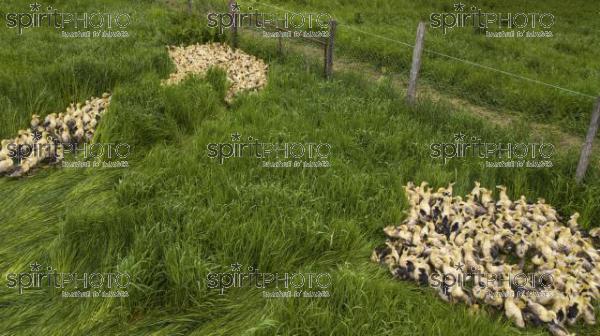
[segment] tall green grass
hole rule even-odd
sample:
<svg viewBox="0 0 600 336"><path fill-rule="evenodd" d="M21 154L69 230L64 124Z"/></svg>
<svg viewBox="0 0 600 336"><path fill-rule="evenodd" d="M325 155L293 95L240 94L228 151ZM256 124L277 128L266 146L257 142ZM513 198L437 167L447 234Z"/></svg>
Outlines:
<svg viewBox="0 0 600 336"><path fill-rule="evenodd" d="M356 73L337 73L334 81L323 81L318 62L291 53L279 59L269 43L258 39L242 38L242 48L270 62L269 86L258 94L244 94L228 107L224 102L224 74L216 69L203 78L193 77L173 87L159 85L171 69L164 44L191 43L217 39L211 31L193 31L198 22L159 4L130 5L114 0L107 5L148 19L135 25L128 41L110 41L100 55L85 51L93 42L84 40L56 41L56 49L39 56L38 43L46 43L55 33L48 31L27 32L26 38L1 51L12 62L0 66L2 73L22 72L25 79L17 84L5 78L0 83L11 90L1 91L16 115L0 114L3 137L26 125L33 103L21 91L39 99L37 110L47 112L64 107L70 101L112 89L114 100L99 129L96 141L131 143L132 151L129 169L44 169L25 179L0 178L0 333L7 335L47 334L52 335L281 335L543 335L540 329L517 330L497 313L483 311L472 316L465 305L447 305L430 289L392 280L387 271L368 261L372 248L383 241L382 227L402 221L407 206L401 187L405 182L427 180L434 186L456 181L456 192L463 195L477 179L489 187L505 183L513 196L543 197L565 215L579 210L585 227L598 226L600 187L597 168L592 168L584 186L571 183L578 153L557 153L553 169L484 169L478 160L454 160L445 165L430 158L427 144L451 139L453 132L475 134L491 141L530 141L525 123L502 128L444 106L425 102L411 109L387 82L374 83ZM263 272L329 272L333 280L330 299L263 299L259 288L230 289L224 296L207 288L205 279L208 272L226 272L234 262L257 267ZM27 271L33 261L67 272L125 272L133 276L128 299L65 299L54 289L27 290L21 295L5 286L6 273ZM206 144L230 141L234 131L267 142L326 142L332 145L331 168L312 169L263 169L258 160L248 158L230 159L221 165L207 157ZM598 330L578 325L579 333L592 335ZM43 60L48 66L38 65L27 60Z"/></svg>

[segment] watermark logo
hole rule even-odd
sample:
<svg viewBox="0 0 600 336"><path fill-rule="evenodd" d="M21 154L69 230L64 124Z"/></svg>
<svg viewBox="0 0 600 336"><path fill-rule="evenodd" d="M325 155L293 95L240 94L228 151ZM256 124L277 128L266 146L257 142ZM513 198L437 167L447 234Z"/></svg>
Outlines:
<svg viewBox="0 0 600 336"><path fill-rule="evenodd" d="M43 161L60 162L64 168L86 168L93 167L97 168L101 167L106 168L125 168L130 166L127 160L131 152L131 148L129 144L125 143L89 143L62 142L55 137L48 135L44 141L40 141L44 136L38 131L34 131L31 136L36 142L31 144L23 143L12 143L7 146L8 157L12 158L18 165L25 160L32 158ZM78 155L82 154L82 160L68 161L64 160L66 157ZM106 161L98 159L107 159Z"/></svg>
<svg viewBox="0 0 600 336"><path fill-rule="evenodd" d="M330 296L329 290L332 283L332 279L329 273L296 272L270 273L259 272L258 268L251 266L244 268L242 264L236 262L230 266L231 272L217 273L211 272L207 274L206 281L207 288L213 290L218 290L219 295L224 295L225 291L232 288L252 288L263 289L261 295L265 298L321 298Z"/></svg>
<svg viewBox="0 0 600 336"><path fill-rule="evenodd" d="M16 29L19 35L23 34L24 30L45 27L50 27L61 31L61 37L82 37L86 38L97 37L105 38L118 37L128 37L129 35L125 29L131 24L131 16L127 13L85 12L64 12L50 5L45 6L37 2L29 4L29 11L7 13L5 16L6 26L10 29Z"/></svg>
<svg viewBox="0 0 600 336"><path fill-rule="evenodd" d="M434 13L430 13L430 26L435 29L442 29L444 34L455 28L470 27L486 31L486 37L516 37L520 38L543 37L552 37L553 33L549 29L555 24L555 18L552 13L528 12L511 12L503 13L482 11L481 9L475 6L468 6L460 2L453 5L454 12ZM490 29L498 31L489 31Z"/></svg>
<svg viewBox="0 0 600 336"><path fill-rule="evenodd" d="M459 263L454 268L455 272L451 273L441 273L437 272L430 275L428 283L431 287L439 289L445 294L451 293L454 286L458 286L462 290L476 291L481 297L491 297L495 296L504 297L514 296L519 297L549 297L553 294L552 287L554 283L554 278L552 274L547 272L531 273L522 272L514 273L491 273L481 272L474 268L467 268L465 264Z"/></svg>
<svg viewBox="0 0 600 336"><path fill-rule="evenodd" d="M30 265L30 270L26 272L6 274L7 288L16 289L20 295L26 290L30 289L53 288L61 290L61 297L66 298L81 297L85 298L108 297L128 297L128 293L127 289L131 282L131 277L126 273L114 272L116 273L82 273L60 272L49 265L43 268L40 263L35 262Z"/></svg>
<svg viewBox="0 0 600 336"><path fill-rule="evenodd" d="M480 137L476 136L468 136L461 132L454 135L454 141L446 143L444 142L430 144L430 157L434 159L442 159L445 165L449 160L459 158L474 158L485 159L485 167L490 168L546 168L554 166L551 160L555 152L555 146L550 143L495 143L482 141Z"/></svg>
<svg viewBox="0 0 600 336"><path fill-rule="evenodd" d="M282 14L263 12L256 8L250 6L245 10L236 2L231 5L230 12L226 13L209 13L207 16L209 28L217 28L221 35L224 31L233 27L250 28L255 28L261 30L264 37L329 37L329 22L332 18L330 14L326 13L286 12ZM267 31L273 28L277 31Z"/></svg>
<svg viewBox="0 0 600 336"><path fill-rule="evenodd" d="M289 142L278 143L262 142L256 137L248 136L244 142L240 133L236 132L231 135L231 142L225 143L208 143L207 148L207 157L217 160L222 165L225 161L232 158L251 158L261 160L262 167L271 168L321 168L330 167L330 163L328 159L331 154L332 145L325 143L302 143L298 142L288 143Z"/></svg>

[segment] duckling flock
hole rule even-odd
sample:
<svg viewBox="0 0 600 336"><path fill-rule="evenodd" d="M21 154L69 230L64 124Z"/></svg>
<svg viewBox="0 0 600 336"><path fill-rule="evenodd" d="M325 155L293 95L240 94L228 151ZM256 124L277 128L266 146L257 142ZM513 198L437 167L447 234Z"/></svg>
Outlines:
<svg viewBox="0 0 600 336"><path fill-rule="evenodd" d="M249 91L258 90L266 86L268 65L260 59L245 53L238 49L234 50L226 44L216 43L212 43L203 45L197 44L179 47L175 46L168 46L168 52L170 57L176 65L176 72L172 73L168 79L163 82L167 84L174 84L178 83L190 74L196 74L203 75L210 67L219 67L226 71L228 80L231 84L226 96L226 101L231 102L234 96L241 91Z"/></svg>
<svg viewBox="0 0 600 336"><path fill-rule="evenodd" d="M554 208L542 199L532 204L523 196L517 201L510 201L504 186L498 186L500 192L498 202L492 198L492 192L475 183L475 187L464 199L459 196L454 197L452 184L435 192L424 181L419 187L409 182L405 188L410 206L408 218L399 226L387 226L384 231L388 238L383 246L376 248L372 256L372 261L386 264L394 277L436 287L441 298L449 302L463 302L476 308L480 305L492 306L504 311L506 317L522 328L527 324L546 325L552 334L558 336L570 335L565 327L581 320L588 324L595 324L594 301L600 299L600 251L593 246L600 242L600 228L587 232L580 230L577 223L578 212L571 216L566 225L559 224L562 219Z"/></svg>
<svg viewBox="0 0 600 336"><path fill-rule="evenodd" d="M92 97L83 104L79 103L71 103L65 112L48 114L43 120L39 115L33 114L30 124L30 128L23 130L19 130L17 138L1 140L0 155L0 176L5 175L13 177L21 177L40 164L53 164L62 161L64 157L64 150L63 145L73 145L91 141L94 135L98 122L110 104L111 97L109 93L104 93L101 98Z"/></svg>

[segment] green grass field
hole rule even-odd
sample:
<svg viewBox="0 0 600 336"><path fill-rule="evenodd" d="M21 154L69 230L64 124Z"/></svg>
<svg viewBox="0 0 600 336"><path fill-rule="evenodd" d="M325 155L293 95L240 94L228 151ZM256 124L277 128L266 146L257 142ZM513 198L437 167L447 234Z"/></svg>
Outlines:
<svg viewBox="0 0 600 336"><path fill-rule="evenodd" d="M600 74L600 51L592 46L598 45L598 33L600 29L600 7L592 2L580 1L571 2L553 1L524 3L516 0L502 1L489 1L464 2L466 12L473 4L485 13L549 13L554 15L554 24L549 29L553 34L553 38L487 38L484 32L468 27L450 29L445 35L441 29L427 28L422 74L426 81L437 88L475 103L501 110L515 111L531 120L554 123L575 134L584 134L594 102L593 98L578 96L552 88L477 67L427 52L429 50L565 88L596 97L600 87L597 79ZM455 13L454 2L397 0L393 1L380 0L356 3L315 0L282 0L278 1L239 1L243 10L250 6L262 12L273 12L283 15L286 11L317 13L329 13L340 23L336 37L337 43L337 52L354 59L369 62L385 71L408 76L413 49L392 40L414 44L416 28L420 19L429 22L430 13ZM210 0L208 8L222 8L226 1ZM503 30L491 27L490 31ZM384 36L385 40L372 35Z"/></svg>
<svg viewBox="0 0 600 336"><path fill-rule="evenodd" d="M0 139L12 136L27 125L30 115L61 111L73 100L80 101L110 89L113 94L111 107L101 123L95 142L131 144L130 168L42 169L23 179L0 178L0 335L547 335L542 328L517 329L497 312L483 310L473 315L466 306L443 303L432 289L393 280L387 270L369 261L372 249L384 240L382 227L401 222L407 205L401 186L408 181L429 181L434 187L456 181L456 194L464 194L477 180L486 186L507 185L511 196L543 197L566 216L577 210L586 229L599 226L600 170L592 165L583 185L572 182L579 151L559 151L553 158L554 168L490 169L475 159L455 159L444 165L430 157L428 147L433 142L451 141L453 134L461 132L495 142L539 141L529 135L528 117L563 124L565 130L585 130L592 102L546 89L510 81L494 90L487 89L505 80L468 70L440 59L428 59L424 66L425 79L447 91L477 102L517 110L527 118L503 128L449 106L423 101L414 107L405 106L403 94L392 89L386 78L377 82L360 73L339 70L331 82L321 78L321 62L289 51L284 58L277 55L273 42L243 34L240 48L269 62L269 85L262 93L241 95L230 107L224 103L225 75L215 70L203 78L192 77L177 86L165 87L159 84L173 68L164 45L213 41L224 38L205 28L200 4L191 19L180 8L153 1L131 2L113 0L93 6L83 1L55 1L52 5L65 11L134 12L129 39L64 39L51 28L40 28L20 34L1 26L0 37L9 47L0 49ZM593 43L598 22L574 29L578 23L565 2L552 1L542 5L566 17L556 28L566 35L535 44L518 47L524 61L509 63L507 69L593 94L600 85L590 79L600 71ZM262 168L259 160L247 158L228 159L223 165L207 157L206 145L231 141L234 132L269 142L319 142L331 144L330 168ZM27 290L22 294L6 286L6 274L26 272L34 261L69 273L120 272L132 275L128 298L62 298L59 290L45 287ZM235 262L271 273L326 272L332 279L329 298L263 298L259 288L231 288L223 295L205 285L208 272L228 272ZM331 10L345 22L362 10L366 19L361 28L382 34L393 31L398 40L413 41L415 21L431 8L441 8L430 1L414 6L403 0L404 15L396 20L376 14L393 10L381 0L368 5L346 5L338 11L320 0L280 4ZM357 40L341 29L338 53L406 73L411 51L371 40ZM466 50L465 43L490 44L483 38L468 39L465 32L446 37L431 34L431 47L491 64L511 55L513 44L498 41L492 58L480 59L483 48ZM0 14L30 9L17 0L0 5ZM572 329L582 335L600 335L598 327L579 325ZM562 43L564 48L583 49L578 58L555 48Z"/></svg>

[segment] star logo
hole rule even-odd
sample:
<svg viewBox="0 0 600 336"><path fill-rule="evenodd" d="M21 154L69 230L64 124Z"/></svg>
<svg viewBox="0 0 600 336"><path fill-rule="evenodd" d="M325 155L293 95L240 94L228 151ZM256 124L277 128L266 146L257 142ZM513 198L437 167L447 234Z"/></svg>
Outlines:
<svg viewBox="0 0 600 336"><path fill-rule="evenodd" d="M32 132L32 136L33 138L36 142L40 140L42 137L42 133L40 131L36 130Z"/></svg>
<svg viewBox="0 0 600 336"><path fill-rule="evenodd" d="M238 140L239 142L241 138L241 134L238 133L238 132L234 132L236 133L231 134L232 141L237 142Z"/></svg>
<svg viewBox="0 0 600 336"><path fill-rule="evenodd" d="M240 11L240 7L238 3L237 2L233 2L230 7L231 7L231 10L234 11Z"/></svg>
<svg viewBox="0 0 600 336"><path fill-rule="evenodd" d="M455 11L463 11L465 7L465 4L461 3L458 3L454 4L454 7Z"/></svg>
<svg viewBox="0 0 600 336"><path fill-rule="evenodd" d="M231 267L232 271L237 272L239 272L241 269L242 265L237 262L233 264L231 264Z"/></svg>
<svg viewBox="0 0 600 336"><path fill-rule="evenodd" d="M454 134L454 140L458 142L463 142L465 140L466 136L466 135L461 132L457 133L459 134Z"/></svg>
<svg viewBox="0 0 600 336"><path fill-rule="evenodd" d="M41 265L36 262L32 263L34 264L30 264L31 270L33 272L37 272L41 270Z"/></svg>
<svg viewBox="0 0 600 336"><path fill-rule="evenodd" d="M37 3L30 4L30 7L31 11L39 11L41 7L41 4L40 4L36 2Z"/></svg>
<svg viewBox="0 0 600 336"><path fill-rule="evenodd" d="M466 266L460 262L456 265L455 269L459 271L464 273L463 266Z"/></svg>

